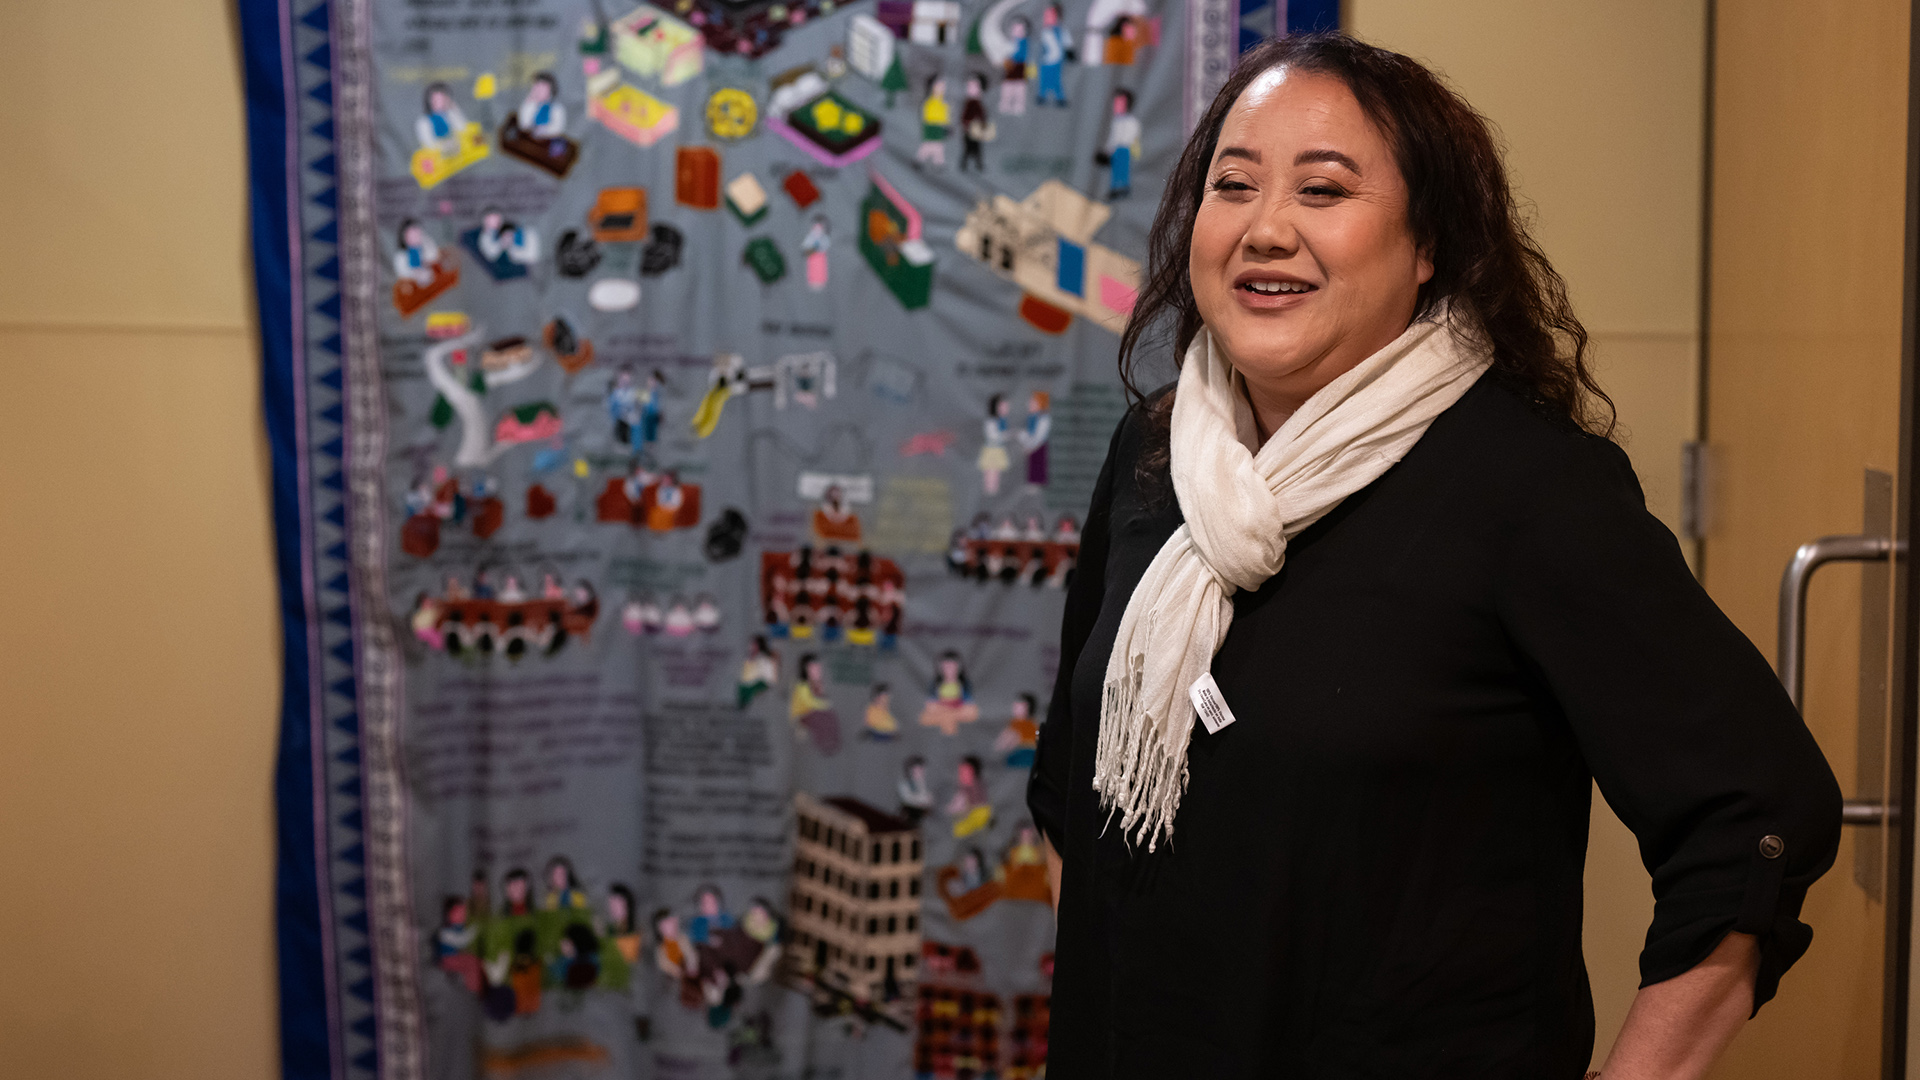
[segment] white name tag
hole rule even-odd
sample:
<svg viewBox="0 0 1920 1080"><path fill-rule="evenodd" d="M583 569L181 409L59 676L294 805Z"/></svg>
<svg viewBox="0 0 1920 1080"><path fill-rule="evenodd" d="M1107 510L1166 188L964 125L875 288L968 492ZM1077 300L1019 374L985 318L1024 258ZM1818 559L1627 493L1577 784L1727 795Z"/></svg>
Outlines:
<svg viewBox="0 0 1920 1080"><path fill-rule="evenodd" d="M1215 734L1235 722L1235 717L1226 703L1211 673L1207 673L1193 683L1188 693L1197 714L1210 734Z"/></svg>

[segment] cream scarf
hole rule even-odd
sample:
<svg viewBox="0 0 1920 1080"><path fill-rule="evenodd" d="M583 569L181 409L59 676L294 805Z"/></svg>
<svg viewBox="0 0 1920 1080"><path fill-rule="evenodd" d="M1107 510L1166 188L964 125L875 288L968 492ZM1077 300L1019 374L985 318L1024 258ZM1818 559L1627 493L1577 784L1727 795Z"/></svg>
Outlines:
<svg viewBox="0 0 1920 1080"><path fill-rule="evenodd" d="M1110 819L1117 813L1124 834L1152 850L1169 836L1187 778L1186 755L1195 717L1188 690L1206 674L1232 623L1232 593L1258 588L1283 567L1289 540L1402 459L1435 418L1463 395L1489 365L1485 350L1463 341L1445 312L1411 325L1400 337L1313 395L1261 446L1241 377L1204 328L1192 343L1180 372L1171 419L1171 470L1174 489L1185 520L1162 547L1131 594L1106 670L1093 784Z"/></svg>

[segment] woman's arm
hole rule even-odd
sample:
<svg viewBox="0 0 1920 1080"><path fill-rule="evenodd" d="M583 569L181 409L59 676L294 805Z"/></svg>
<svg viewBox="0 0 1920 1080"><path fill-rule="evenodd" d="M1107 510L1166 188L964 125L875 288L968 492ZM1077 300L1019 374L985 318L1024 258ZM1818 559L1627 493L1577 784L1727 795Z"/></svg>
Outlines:
<svg viewBox="0 0 1920 1080"><path fill-rule="evenodd" d="M1046 862L1051 902L1057 917L1059 905L1063 866L1063 859L1050 840L1043 836L1042 841Z"/></svg>
<svg viewBox="0 0 1920 1080"><path fill-rule="evenodd" d="M1605 800L1637 837L1655 896L1654 916L1640 960L1642 988L1610 1062L1608 1077L1699 1077L1749 1014L1775 994L1782 975L1806 950L1813 931L1798 919L1807 888L1832 865L1840 839L1840 792L1826 761L1767 662L1694 580L1671 533L1648 513L1624 453L1610 443L1570 436L1565 444L1543 446L1541 475L1528 480L1528 513L1508 536L1498 602L1501 623L1563 713Z"/></svg>
<svg viewBox="0 0 1920 1080"><path fill-rule="evenodd" d="M1759 967L1758 940L1752 935L1733 931L1701 963L1679 976L1643 987L1636 996L1627 1017L1601 1071L1602 1080L1697 1080L1705 1075L1751 1014L1753 1007L1754 983ZM1058 862L1049 849L1050 869Z"/></svg>

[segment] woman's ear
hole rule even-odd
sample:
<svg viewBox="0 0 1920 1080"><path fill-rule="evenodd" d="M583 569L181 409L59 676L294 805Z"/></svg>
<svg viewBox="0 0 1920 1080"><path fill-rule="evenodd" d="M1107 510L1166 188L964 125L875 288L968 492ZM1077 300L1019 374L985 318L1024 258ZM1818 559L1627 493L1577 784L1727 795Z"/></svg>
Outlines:
<svg viewBox="0 0 1920 1080"><path fill-rule="evenodd" d="M1415 267L1417 283L1423 285L1430 281L1435 272L1433 256L1434 250L1431 243L1416 247L1416 263Z"/></svg>

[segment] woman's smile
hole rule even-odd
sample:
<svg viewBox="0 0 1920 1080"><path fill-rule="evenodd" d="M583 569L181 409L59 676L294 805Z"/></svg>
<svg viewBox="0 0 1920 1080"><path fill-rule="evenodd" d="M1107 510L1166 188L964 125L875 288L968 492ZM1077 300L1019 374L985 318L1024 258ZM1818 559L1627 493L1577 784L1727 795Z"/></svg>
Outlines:
<svg viewBox="0 0 1920 1080"><path fill-rule="evenodd" d="M1234 288L1240 303L1255 311L1287 311L1299 306L1320 287L1292 275L1249 270L1236 278Z"/></svg>

